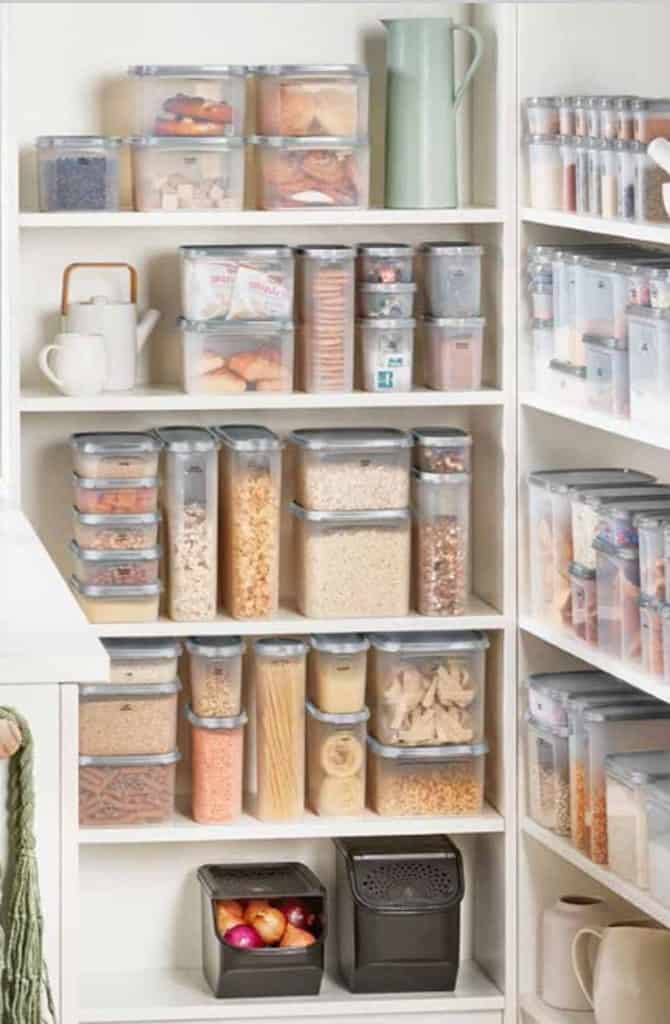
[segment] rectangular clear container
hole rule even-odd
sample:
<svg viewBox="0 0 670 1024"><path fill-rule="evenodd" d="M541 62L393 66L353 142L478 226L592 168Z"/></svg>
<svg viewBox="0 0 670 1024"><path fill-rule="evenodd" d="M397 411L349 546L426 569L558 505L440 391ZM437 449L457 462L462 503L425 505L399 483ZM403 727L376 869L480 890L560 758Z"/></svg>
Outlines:
<svg viewBox="0 0 670 1024"><path fill-rule="evenodd" d="M664 679L663 623L662 613L663 609L663 602L652 596L641 594L639 598L641 638L641 658L643 670L660 680Z"/></svg>
<svg viewBox="0 0 670 1024"><path fill-rule="evenodd" d="M244 755L244 728L247 723L247 714L243 711L233 716L209 717L198 716L188 704L185 710L187 719L190 725L191 761L191 813L195 821L202 824L225 823L233 821L241 816L242 810Z"/></svg>
<svg viewBox="0 0 670 1024"><path fill-rule="evenodd" d="M558 135L530 135L527 142L529 162L529 205L533 208L541 210L560 210L562 206L562 187L563 177L562 173L561 140Z"/></svg>
<svg viewBox="0 0 670 1024"><path fill-rule="evenodd" d="M645 802L647 818L648 850L648 866L649 888L652 897L664 906L670 909L670 781L656 781L647 787L645 793L646 798Z"/></svg>
<svg viewBox="0 0 670 1024"><path fill-rule="evenodd" d="M584 103L586 114L586 133L592 139L598 139L601 137L600 122L600 96L589 95L584 98Z"/></svg>
<svg viewBox="0 0 670 1024"><path fill-rule="evenodd" d="M257 136L250 138L256 150L256 190L257 208L263 210L306 208L344 208L367 209L369 205L369 145L367 139L356 137L327 137L295 138L284 136Z"/></svg>
<svg viewBox="0 0 670 1024"><path fill-rule="evenodd" d="M656 491L638 499L626 497L615 502L603 502L599 512L598 537L617 546L625 545L638 548L637 520L647 513L670 514L670 497L660 488Z"/></svg>
<svg viewBox="0 0 670 1024"><path fill-rule="evenodd" d="M252 683L255 700L256 750L256 815L263 821L289 821L298 819L303 816L305 791L305 710L307 645L301 640L288 637L273 638L267 637L253 641L252 670Z"/></svg>
<svg viewBox="0 0 670 1024"><path fill-rule="evenodd" d="M384 745L368 735L368 796L371 809L381 815L389 817L431 815L435 816L472 815L480 813L483 808L485 759L488 749L488 743L448 747L400 747Z"/></svg>
<svg viewBox="0 0 670 1024"><path fill-rule="evenodd" d="M649 303L653 308L666 310L670 308L670 270L665 267L650 268L649 275Z"/></svg>
<svg viewBox="0 0 670 1024"><path fill-rule="evenodd" d="M645 891L649 887L647 810L646 812L646 791L649 784L670 777L670 751L649 751L608 755L605 760L607 815L608 841L608 867L617 876Z"/></svg>
<svg viewBox="0 0 670 1024"><path fill-rule="evenodd" d="M71 541L69 547L72 558L74 574L82 584L97 586L141 586L158 582L161 551L159 546L141 550L115 550L107 551L80 547L76 541Z"/></svg>
<svg viewBox="0 0 670 1024"><path fill-rule="evenodd" d="M331 635L314 635L310 637L310 645L307 670L307 693L312 704L321 711L331 714L348 714L363 711L365 704L367 665L367 653L370 645L367 637L355 634Z"/></svg>
<svg viewBox="0 0 670 1024"><path fill-rule="evenodd" d="M600 138L611 140L617 138L617 113L616 102L613 97L605 96L599 98L598 106L600 122Z"/></svg>
<svg viewBox="0 0 670 1024"><path fill-rule="evenodd" d="M165 138L154 136L144 136L131 139L134 209L143 212L169 212L206 210L242 210L244 205L244 169L245 143L243 138Z"/></svg>
<svg viewBox="0 0 670 1024"><path fill-rule="evenodd" d="M630 405L628 345L627 341L613 338L602 338L588 334L583 336L583 344L586 356L586 375L587 407L610 415L628 418L630 411Z"/></svg>
<svg viewBox="0 0 670 1024"><path fill-rule="evenodd" d="M239 636L222 637L191 637L185 644L189 657L189 673L191 689L191 709L197 717L218 719L239 716L242 710L242 657L246 646Z"/></svg>
<svg viewBox="0 0 670 1024"><path fill-rule="evenodd" d="M538 281L538 279L532 279L529 286L530 303L532 316L535 321L543 322L548 324L553 322L554 314L554 292L553 283L549 283L544 279Z"/></svg>
<svg viewBox="0 0 670 1024"><path fill-rule="evenodd" d="M266 428L258 426L232 425L214 428L220 446L220 536L221 540L220 575L221 590L226 610L235 618L269 618L277 613L279 602L279 559L281 506L282 442L278 436Z"/></svg>
<svg viewBox="0 0 670 1024"><path fill-rule="evenodd" d="M70 444L73 454L73 468L75 473L84 478L96 478L131 479L153 477L158 474L158 462L161 445L152 434L139 432L95 432L91 433L76 433L70 436Z"/></svg>
<svg viewBox="0 0 670 1024"><path fill-rule="evenodd" d="M294 281L294 256L290 247L283 245L257 245L235 246L213 245L181 245L180 250L181 286L181 308L185 320L291 320L293 315Z"/></svg>
<svg viewBox="0 0 670 1024"><path fill-rule="evenodd" d="M463 318L478 317L481 310L481 287L483 246L476 244L435 242L422 244L419 250L422 260L424 275L424 293L425 311L428 316L439 318Z"/></svg>
<svg viewBox="0 0 670 1024"><path fill-rule="evenodd" d="M297 250L297 298L296 317L299 327L300 382L303 390L309 393L353 390L354 356L354 287L355 265L354 250L347 246L306 246Z"/></svg>
<svg viewBox="0 0 670 1024"><path fill-rule="evenodd" d="M294 331L292 323L275 321L241 322L190 321L180 318L179 323L182 339L183 388L186 393L228 394L249 391L288 392L293 390Z"/></svg>
<svg viewBox="0 0 670 1024"><path fill-rule="evenodd" d="M559 121L558 134L566 136L575 136L575 114L574 101L573 97L565 96L560 96L555 98L558 105ZM539 134L551 134L542 132Z"/></svg>
<svg viewBox="0 0 670 1024"><path fill-rule="evenodd" d="M670 513L643 513L635 517L634 525L637 531L639 552L641 592L662 600L666 599L666 553L665 536L666 530L670 524Z"/></svg>
<svg viewBox="0 0 670 1024"><path fill-rule="evenodd" d="M94 586L82 584L76 577L71 577L71 586L82 609L91 623L120 623L153 622L158 619L161 584L155 583L142 586Z"/></svg>
<svg viewBox="0 0 670 1024"><path fill-rule="evenodd" d="M137 65L129 68L128 73L133 84L135 107L135 132L140 135L196 137L209 136L240 136L244 134L247 67L237 65Z"/></svg>
<svg viewBox="0 0 670 1024"><path fill-rule="evenodd" d="M560 126L559 109L557 97L545 97L533 96L527 98L524 102L529 133L535 135L558 135Z"/></svg>
<svg viewBox="0 0 670 1024"><path fill-rule="evenodd" d="M74 541L83 548L108 551L135 551L155 547L157 543L160 516L157 512L129 515L83 513L72 507L72 524Z"/></svg>
<svg viewBox="0 0 670 1024"><path fill-rule="evenodd" d="M570 835L570 800L568 738L568 728L549 728L541 725L528 716L526 723L527 769L528 793L528 814L535 822L563 836Z"/></svg>
<svg viewBox="0 0 670 1024"><path fill-rule="evenodd" d="M422 615L455 615L464 614L470 590L471 541L470 530L471 476L467 473L427 473L413 468L412 473L413 564L413 594L415 609Z"/></svg>
<svg viewBox="0 0 670 1024"><path fill-rule="evenodd" d="M582 408L586 408L586 366L580 366L553 358L549 365L549 373L550 389L557 401Z"/></svg>
<svg viewBox="0 0 670 1024"><path fill-rule="evenodd" d="M539 320L535 319L532 323L532 384L535 391L544 395L551 395L551 387L553 380L553 375L550 371L550 364L555 354L555 333L553 321Z"/></svg>
<svg viewBox="0 0 670 1024"><path fill-rule="evenodd" d="M634 148L635 172L635 220L641 222L666 223L668 218L663 197L663 185L670 182L670 175L659 165L652 158L648 153L646 143L639 142L633 144Z"/></svg>
<svg viewBox="0 0 670 1024"><path fill-rule="evenodd" d="M634 135L633 116L632 103L633 97L624 96L615 98L616 134L617 139L624 141L629 141L633 139Z"/></svg>
<svg viewBox="0 0 670 1024"><path fill-rule="evenodd" d="M589 178L589 158L590 140L585 137L577 137L575 145L575 204L577 214L584 216L588 215L590 209Z"/></svg>
<svg viewBox="0 0 670 1024"><path fill-rule="evenodd" d="M414 311L414 304L417 285L413 283L406 284L400 283L395 284L359 283L357 290L358 298L358 313L361 318L412 319Z"/></svg>
<svg viewBox="0 0 670 1024"><path fill-rule="evenodd" d="M553 672L533 674L528 677L527 686L528 707L531 718L539 725L549 729L566 727L569 723L569 712L572 701L584 697L594 697L600 694L612 695L629 689L627 685L604 672L593 670L578 670L565 672Z"/></svg>
<svg viewBox="0 0 670 1024"><path fill-rule="evenodd" d="M178 660L182 650L181 643L174 638L136 638L104 638L102 642L110 659L110 682L117 685L126 684L140 685L168 683L177 677Z"/></svg>
<svg viewBox="0 0 670 1024"><path fill-rule="evenodd" d="M362 243L357 246L358 266L357 280L361 282L385 284L408 283L413 282L414 264L414 248L408 243Z"/></svg>
<svg viewBox="0 0 670 1024"><path fill-rule="evenodd" d="M84 827L91 827L148 824L157 824L168 820L174 812L175 796L176 764L180 758L178 750L165 754L106 757L79 756L79 824Z"/></svg>
<svg viewBox="0 0 670 1024"><path fill-rule="evenodd" d="M630 371L630 403L632 420L661 427L667 423L668 396L670 392L670 309L652 309L640 306L629 306L627 312Z"/></svg>
<svg viewBox="0 0 670 1024"><path fill-rule="evenodd" d="M383 509L375 511L321 512L309 511L292 501L290 510L295 520L296 555L295 570L297 607L300 613L310 618L333 618L405 616L409 613L410 556L410 509Z"/></svg>
<svg viewBox="0 0 670 1024"><path fill-rule="evenodd" d="M99 685L79 686L79 754L91 756L110 756L148 754L165 754L175 749L177 735L177 714L178 696L181 686L177 678L167 683L153 683L148 685L103 683Z"/></svg>
<svg viewBox="0 0 670 1024"><path fill-rule="evenodd" d="M613 545L597 537L593 544L596 552L596 577L598 620L598 645L603 652L627 662L639 662L641 651L639 607L637 601L640 593L638 552L633 548Z"/></svg>
<svg viewBox="0 0 670 1024"><path fill-rule="evenodd" d="M208 429L192 427L165 427L156 432L164 446L163 504L166 535L167 587L167 614L175 621L200 621L214 619L217 609L218 463L216 441Z"/></svg>
<svg viewBox="0 0 670 1024"><path fill-rule="evenodd" d="M670 99L662 98L649 99L635 98L632 103L634 139L647 144L657 137L670 139Z"/></svg>
<svg viewBox="0 0 670 1024"><path fill-rule="evenodd" d="M579 137L586 137L588 134L587 128L586 103L587 97L583 96L575 96L573 99L573 106L575 121L575 135Z"/></svg>
<svg viewBox="0 0 670 1024"><path fill-rule="evenodd" d="M603 141L600 151L600 179L601 215L606 218L612 219L617 217L619 207L618 186L618 166L617 151L612 140Z"/></svg>
<svg viewBox="0 0 670 1024"><path fill-rule="evenodd" d="M565 212L575 213L577 200L576 191L576 169L577 149L576 140L572 137L562 136L560 148L562 177L561 209Z"/></svg>
<svg viewBox="0 0 670 1024"><path fill-rule="evenodd" d="M157 511L159 481L157 476L133 479L125 478L114 479L82 477L73 473L74 505L79 512L90 514L114 514L131 515L153 513Z"/></svg>
<svg viewBox="0 0 670 1024"><path fill-rule="evenodd" d="M368 392L407 392L412 390L413 379L415 319L378 319L357 319L357 328L360 363L362 367L362 381L363 389Z"/></svg>
<svg viewBox="0 0 670 1024"><path fill-rule="evenodd" d="M458 318L437 318L423 317L424 368L425 384L429 389L447 391L476 390L482 387L483 344L486 320L480 317Z"/></svg>
<svg viewBox="0 0 670 1024"><path fill-rule="evenodd" d="M601 178L601 155L602 149L605 144L603 140L590 138L589 137L587 147L588 198L588 215L593 216L602 216Z"/></svg>
<svg viewBox="0 0 670 1024"><path fill-rule="evenodd" d="M589 568L595 568L595 556L592 545L600 529L602 511L606 506L633 499L649 497L655 502L655 495L667 496L669 490L661 485L651 483L647 484L634 482L630 486L624 483L614 487L600 487L574 488L570 490L572 542L575 561Z"/></svg>
<svg viewBox="0 0 670 1024"><path fill-rule="evenodd" d="M303 508L320 511L349 511L383 509L405 509L410 503L409 475L412 437L403 431L390 428L312 428L290 432L289 438L296 461L295 499Z"/></svg>
<svg viewBox="0 0 670 1024"><path fill-rule="evenodd" d="M117 137L87 136L41 136L36 141L38 177L39 208L41 212L92 211L117 211L120 207L120 172L122 139Z"/></svg>
<svg viewBox="0 0 670 1024"><path fill-rule="evenodd" d="M355 136L364 137L368 136L369 72L364 65L346 64L341 65L298 64L294 65L260 65L253 68L256 88L256 129L261 134L269 136Z"/></svg>
<svg viewBox="0 0 670 1024"><path fill-rule="evenodd" d="M580 365L585 363L583 340L586 335L626 340L627 275L622 271L622 264L616 260L597 256L581 258L576 269L575 284L575 307L576 347L573 361Z"/></svg>
<svg viewBox="0 0 670 1024"><path fill-rule="evenodd" d="M597 628L596 575L595 569L589 568L573 561L569 563L568 572L570 580L572 625L573 631L577 637L591 644L597 644L598 635Z"/></svg>
<svg viewBox="0 0 670 1024"><path fill-rule="evenodd" d="M630 142L620 138L614 144L616 159L617 185L617 218L632 221L635 217L635 162L633 148Z"/></svg>
<svg viewBox="0 0 670 1024"><path fill-rule="evenodd" d="M413 456L416 467L423 472L438 473L470 473L472 469L472 436L465 431L454 427L420 427L413 430L414 450Z"/></svg>
<svg viewBox="0 0 670 1024"><path fill-rule="evenodd" d="M406 633L382 633L370 635L371 651L369 668L368 699L371 714L370 731L381 743L396 746L438 746L479 742L483 739L485 702L486 660L489 641L485 634L473 632Z"/></svg>
<svg viewBox="0 0 670 1024"><path fill-rule="evenodd" d="M355 712L334 714L321 711L308 701L306 705L307 717L307 797L310 808L316 815L332 817L364 815L365 807L366 751L367 722L369 714L367 707Z"/></svg>

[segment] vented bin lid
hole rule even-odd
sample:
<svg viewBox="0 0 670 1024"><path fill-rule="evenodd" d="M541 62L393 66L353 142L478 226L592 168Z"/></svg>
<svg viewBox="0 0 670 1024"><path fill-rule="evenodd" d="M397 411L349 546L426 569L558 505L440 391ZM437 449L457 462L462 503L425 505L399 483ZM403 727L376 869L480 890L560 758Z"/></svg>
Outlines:
<svg viewBox="0 0 670 1024"><path fill-rule="evenodd" d="M261 863L205 865L198 868L198 879L205 892L213 899L284 898L289 897L325 897L325 890L318 878L304 865L298 862L272 863Z"/></svg>

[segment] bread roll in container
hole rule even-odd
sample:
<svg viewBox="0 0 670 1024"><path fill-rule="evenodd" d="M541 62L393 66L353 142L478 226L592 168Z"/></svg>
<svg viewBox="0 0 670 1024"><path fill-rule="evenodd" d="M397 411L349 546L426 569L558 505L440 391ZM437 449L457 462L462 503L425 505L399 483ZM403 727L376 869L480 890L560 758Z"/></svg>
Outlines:
<svg viewBox="0 0 670 1024"><path fill-rule="evenodd" d="M137 65L129 67L128 71L133 87L135 102L135 132L140 135L192 138L241 136L244 132L245 99L247 67L238 65L213 65Z"/></svg>
<svg viewBox="0 0 670 1024"><path fill-rule="evenodd" d="M336 634L332 635L314 635L310 637L310 648L308 659L307 692L310 702L321 711L332 714L348 714L362 711L365 705L367 659L369 640L365 636L353 634Z"/></svg>
<svg viewBox="0 0 670 1024"><path fill-rule="evenodd" d="M256 88L256 129L261 134L271 136L368 136L369 71L363 65L325 65L297 64L293 65L260 65L253 69Z"/></svg>
<svg viewBox="0 0 670 1024"><path fill-rule="evenodd" d="M257 208L264 210L280 210L318 207L367 209L369 204L369 143L365 137L333 137L323 136L306 138L255 135L249 140L255 146Z"/></svg>
<svg viewBox="0 0 670 1024"><path fill-rule="evenodd" d="M308 801L311 808L318 815L338 817L342 816L363 815L365 808L366 748L366 725L370 712L364 707L359 711L347 713L328 713L320 710L308 701L306 705L307 715L307 785Z"/></svg>
<svg viewBox="0 0 670 1024"><path fill-rule="evenodd" d="M293 388L294 332L292 323L281 321L240 321L236 322L192 321L179 318L179 325L182 335L183 388L186 393L217 394L237 394L249 391L276 392L290 392Z"/></svg>

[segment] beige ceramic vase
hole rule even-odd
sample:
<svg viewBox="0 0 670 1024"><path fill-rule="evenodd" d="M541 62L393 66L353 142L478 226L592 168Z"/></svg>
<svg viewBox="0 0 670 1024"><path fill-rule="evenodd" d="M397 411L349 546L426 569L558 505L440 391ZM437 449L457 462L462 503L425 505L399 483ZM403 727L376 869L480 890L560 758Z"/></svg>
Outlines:
<svg viewBox="0 0 670 1024"><path fill-rule="evenodd" d="M576 934L587 927L598 929L607 925L613 917L607 906L601 899L579 896L566 896L561 898L551 907L545 910L542 916L540 930L540 994L544 1002L555 1008L568 1011L588 1011L590 1007L578 982L572 967L572 947ZM592 945L592 953L595 957L595 941Z"/></svg>

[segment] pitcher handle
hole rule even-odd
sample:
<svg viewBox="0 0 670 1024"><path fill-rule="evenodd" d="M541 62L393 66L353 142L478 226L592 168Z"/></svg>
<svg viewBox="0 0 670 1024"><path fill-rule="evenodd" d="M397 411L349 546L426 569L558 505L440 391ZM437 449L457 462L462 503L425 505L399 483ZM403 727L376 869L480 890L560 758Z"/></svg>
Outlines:
<svg viewBox="0 0 670 1024"><path fill-rule="evenodd" d="M579 985L590 1007L594 1008L593 995L593 974L589 964L584 947L584 938L590 937L595 938L598 942L602 941L603 933L590 927L584 927L574 937L571 949L571 955L573 970Z"/></svg>
<svg viewBox="0 0 670 1024"><path fill-rule="evenodd" d="M48 362L48 357L51 352L60 350L62 346L54 344L49 344L41 349L38 356L38 364L41 371L60 391L64 386L62 381L52 370Z"/></svg>
<svg viewBox="0 0 670 1024"><path fill-rule="evenodd" d="M121 262L79 262L68 265L63 273L61 300L61 314L64 318L67 314L69 283L72 272L79 269L103 268L120 269L128 269L130 280L130 302L135 305L137 301L137 272L135 268L129 264Z"/></svg>
<svg viewBox="0 0 670 1024"><path fill-rule="evenodd" d="M481 32L468 25L454 24L453 30L467 33L473 39L475 52L472 60L465 74L461 83L457 88L454 99L454 109L457 109L470 82L481 61L483 54L483 40Z"/></svg>

